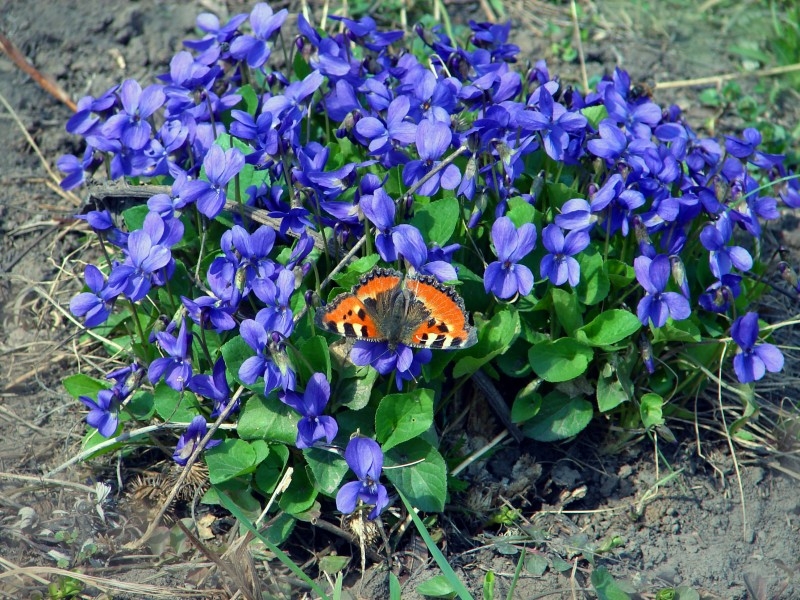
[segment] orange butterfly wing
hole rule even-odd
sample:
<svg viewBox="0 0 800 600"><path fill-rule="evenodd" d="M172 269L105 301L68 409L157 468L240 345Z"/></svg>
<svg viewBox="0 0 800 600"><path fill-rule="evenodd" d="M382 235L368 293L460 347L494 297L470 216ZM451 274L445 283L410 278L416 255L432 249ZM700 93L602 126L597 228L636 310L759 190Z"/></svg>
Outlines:
<svg viewBox="0 0 800 600"><path fill-rule="evenodd" d="M317 310L315 317L315 324L320 329L348 337L356 338L369 341L385 341L385 337L373 311L363 304L367 301L374 305L379 295L388 292L399 286L402 280L402 275L398 272L388 269L375 269L369 273L363 276L350 292L342 293L324 307Z"/></svg>
<svg viewBox="0 0 800 600"><path fill-rule="evenodd" d="M423 275L413 275L406 278L406 288L416 299L422 303L430 314L429 318L414 330L408 344L413 346L438 349L460 349L470 347L478 341L475 328L469 325L463 300L452 287L442 284L434 277Z"/></svg>

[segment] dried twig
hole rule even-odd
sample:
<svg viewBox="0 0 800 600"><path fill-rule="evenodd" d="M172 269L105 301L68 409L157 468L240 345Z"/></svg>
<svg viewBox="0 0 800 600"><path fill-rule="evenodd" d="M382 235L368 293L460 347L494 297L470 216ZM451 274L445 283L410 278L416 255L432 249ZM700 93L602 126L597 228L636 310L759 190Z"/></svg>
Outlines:
<svg viewBox="0 0 800 600"><path fill-rule="evenodd" d="M36 83L46 91L68 107L73 111L77 111L77 106L66 92L48 76L43 74L35 68L5 34L0 33L0 48L11 60L14 64L33 78Z"/></svg>

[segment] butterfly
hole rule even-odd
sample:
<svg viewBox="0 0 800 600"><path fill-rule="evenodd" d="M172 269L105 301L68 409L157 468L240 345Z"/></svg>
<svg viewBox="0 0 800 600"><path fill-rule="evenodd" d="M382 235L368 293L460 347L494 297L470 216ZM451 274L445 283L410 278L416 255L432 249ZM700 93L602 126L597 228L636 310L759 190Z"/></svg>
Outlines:
<svg viewBox="0 0 800 600"><path fill-rule="evenodd" d="M386 342L391 350L401 344L415 348L448 349L452 350L470 347L477 342L476 329L469 324L463 300L452 287L440 283L435 277L417 274L403 276L400 272L391 269L377 268L363 276L350 292L342 293L324 307L316 311L315 324L320 329L348 337L374 342Z"/></svg>

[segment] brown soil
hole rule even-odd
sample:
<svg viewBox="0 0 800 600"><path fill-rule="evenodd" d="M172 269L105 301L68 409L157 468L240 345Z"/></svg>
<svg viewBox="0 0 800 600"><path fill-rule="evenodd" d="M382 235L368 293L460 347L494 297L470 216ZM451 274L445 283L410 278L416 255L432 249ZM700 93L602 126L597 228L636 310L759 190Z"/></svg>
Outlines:
<svg viewBox="0 0 800 600"><path fill-rule="evenodd" d="M529 551L514 598L589 598L591 571L603 565L638 598L653 598L660 588L688 585L707 598L799 598L800 512L796 435L790 428L782 440L775 421L796 418L797 388L789 383L774 393L756 443L731 451L717 431L702 430L702 443L696 443L695 423L670 423L680 442L657 448L678 476L669 477L650 442L629 443L621 450L608 447L613 440L588 437L560 446L505 444L490 460L470 467L471 494L453 500L495 514L500 497L522 511L524 528L502 528L460 519L454 509L441 521L446 555L475 596L480 598L484 574L491 569L498 578L498 597L505 597L525 541L537 540L536 551ZM53 483L38 479L77 453L84 430L82 406L64 393L60 379L78 371L96 375L104 370L105 357L80 347L65 308L78 287L73 277L86 263L83 232L71 219L81 199L57 193L41 161L7 109L2 110L0 134L0 232L0 471L0 598L28 598L57 578L59 566L101 578L155 586L127 592L100 579L85 598L106 589L116 598L169 597L220 595L224 575L203 583L204 591L194 591L211 563L196 551L169 557L160 543L151 555L121 549L146 523L146 508L119 502L116 461L74 466L53 476ZM195 15L205 10L240 12L250 8L240 3L197 0L182 2L109 0L105 2L6 0L0 15L0 32L8 36L40 71L51 76L73 98L99 93L129 76L146 81L167 70L167 62L193 30ZM757 6L723 2L700 13L692 2L607 1L581 4L587 72L590 77L620 65L636 80L651 84L738 71L742 67L728 48L731 39L759 41L767 34L768 21ZM61 153L80 150L63 127L71 112L0 54L0 90L50 166ZM533 1L506 2L525 59L547 58L550 69L566 80L580 80L577 63L559 61L573 34L568 7ZM733 111L703 109L698 100L699 88L660 89L655 85L655 100L664 105L675 102L686 108L694 124L733 132L742 125ZM360 579L358 549L338 544L340 553L353 552L349 595L361 598L388 598L386 572L375 564ZM797 99L785 94L765 115L791 128L797 124ZM431 562L403 577L403 598L416 598L415 586L439 572ZM86 490L66 485L71 482L92 486L99 480L113 488L101 515ZM500 430L472 416L471 441L477 448ZM452 3L451 12L483 18L479 3ZM714 403L705 406L700 426L721 421ZM733 398L721 398L729 424L740 409ZM769 440L785 442L782 454L765 451ZM317 536L321 551L328 539L308 526L301 531ZM603 554L591 554L616 537L619 543ZM123 463L118 473L130 479L130 465ZM742 80L743 87L753 90L757 80ZM303 597L300 591L279 597Z"/></svg>

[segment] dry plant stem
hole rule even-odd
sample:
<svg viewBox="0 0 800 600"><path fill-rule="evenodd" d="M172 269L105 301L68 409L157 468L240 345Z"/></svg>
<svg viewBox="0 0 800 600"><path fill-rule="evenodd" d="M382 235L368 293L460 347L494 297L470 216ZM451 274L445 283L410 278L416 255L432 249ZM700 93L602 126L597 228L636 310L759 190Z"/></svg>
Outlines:
<svg viewBox="0 0 800 600"><path fill-rule="evenodd" d="M718 85L726 81L736 80L748 77L763 77L780 75L796 71L800 71L800 62L796 64L758 70L742 73L731 73L692 79L678 80L656 83L653 89L668 89L695 86L717 84Z"/></svg>
<svg viewBox="0 0 800 600"><path fill-rule="evenodd" d="M51 435L52 431L48 429L40 427L30 423L27 419L20 417L13 412L1 405L0 406L0 414L7 416L10 419L21 425L27 427L33 431L42 434Z"/></svg>
<svg viewBox="0 0 800 600"><path fill-rule="evenodd" d="M104 206L110 203L119 202L127 200L139 200L144 202L156 194L164 194L169 195L173 192L170 186L145 185L135 186L115 181L91 186L84 207L99 206ZM280 230L282 219L270 217L268 211L241 204L231 200L226 200L225 209L230 212L239 214L257 223L271 227L276 231ZM314 241L314 246L321 250L326 250L320 233L306 230L308 234ZM287 235L299 239L300 235L288 229Z"/></svg>
<svg viewBox="0 0 800 600"><path fill-rule="evenodd" d="M460 464L452 471L452 475L456 476L470 465L476 461L482 456L497 445L510 434L507 430L504 430L488 443L471 454Z"/></svg>
<svg viewBox="0 0 800 600"><path fill-rule="evenodd" d="M79 329L83 330L84 332L98 341L111 347L116 351L121 353L125 351L125 348L124 348L113 341L103 337L95 333L90 329L87 328L73 317L71 313L66 310L58 303L46 292L38 286L34 286L33 290L40 294L44 298L50 302L52 306Z"/></svg>
<svg viewBox="0 0 800 600"><path fill-rule="evenodd" d="M171 505L189 474L193 465L197 460L208 442L212 437L216 431L233 410L237 403L238 399L245 390L245 386L240 386L236 391L226 406L217 419L209 428L208 432L200 442L194 449L183 469L181 474L155 517L141 538L124 545L125 550L134 550L139 548L146 543L155 531L167 509Z"/></svg>
<svg viewBox="0 0 800 600"><path fill-rule="evenodd" d="M230 562L222 559L204 544L179 520L176 523L181 530L187 537L194 547L217 567L231 578L236 587L236 591L234 595L240 594L249 600L256 600L254 593L255 590L250 589L241 572ZM229 594L234 591L229 588L228 592ZM228 587L224 581L222 586Z"/></svg>
<svg viewBox="0 0 800 600"><path fill-rule="evenodd" d="M359 543L358 537L323 519L319 519L314 522L314 526L342 538L351 544L356 545L360 544ZM372 549L366 548L366 553L370 560L379 563L383 562L385 558Z"/></svg>
<svg viewBox="0 0 800 600"><path fill-rule="evenodd" d="M439 163L424 176L410 187L403 195L404 197L409 198L424 184L435 175L455 161L459 156L468 150L468 145L462 145L446 158Z"/></svg>
<svg viewBox="0 0 800 600"><path fill-rule="evenodd" d="M44 75L32 65L13 43L13 42L2 33L0 33L0 49L11 59L14 64L29 75L39 85L46 91L73 111L77 111L77 107L68 94L48 76Z"/></svg>
<svg viewBox="0 0 800 600"><path fill-rule="evenodd" d="M492 380L482 371L478 370L473 374L472 379L473 383L481 390L485 396L487 401L494 412L518 444L524 441L524 433L512 422L509 408L505 400L496 388Z"/></svg>
<svg viewBox="0 0 800 600"><path fill-rule="evenodd" d="M571 14L574 30L575 44L577 49L581 73L582 83L584 91L589 91L589 87L588 74L586 68L585 57L582 43L580 26L578 20L577 6L575 0L571 0Z"/></svg>
<svg viewBox="0 0 800 600"><path fill-rule="evenodd" d="M8 571L16 570L17 571L23 571L19 566L7 559L0 556L0 566L4 567ZM35 571L28 574L27 575L29 578L41 584L46 585L50 583L48 580L38 576ZM21 580L22 578L21 574L20 576Z"/></svg>
<svg viewBox="0 0 800 600"><path fill-rule="evenodd" d="M740 498L740 502L742 514L742 525L743 541L748 542L748 527L746 505L739 464L735 449L726 420L725 414L725 410L722 403L722 392L721 388L722 376L722 369L726 355L727 345L724 345L720 361L717 375L718 379L717 396L720 411L720 415L723 425L725 438L729 447L736 475Z"/></svg>
<svg viewBox="0 0 800 600"><path fill-rule="evenodd" d="M75 464L84 460L95 454L99 451L121 442L128 441L147 434L162 430L175 429L186 429L191 423L162 423L160 424L148 426L128 432L124 432L114 438L110 438L91 448L80 453L46 474L46 477L51 477ZM235 429L236 426L232 424L224 424L217 427L223 429Z"/></svg>
<svg viewBox="0 0 800 600"><path fill-rule="evenodd" d="M95 488L78 483L53 479L42 477L0 472L0 479L5 479L38 483L44 486L72 488L93 495L97 494Z"/></svg>
<svg viewBox="0 0 800 600"><path fill-rule="evenodd" d="M177 587L171 588L139 583L132 583L88 575L76 570L69 570L44 566L34 566L30 567L18 567L0 574L0 581L6 578L23 576L41 581L41 575L51 575L63 578L76 579L86 584L97 588L107 593L111 591L130 594L136 597L149 597L170 599L181 598L216 597L213 593L219 593L223 590L205 590L201 593L196 590L189 590ZM44 584L50 583L45 580Z"/></svg>
<svg viewBox="0 0 800 600"><path fill-rule="evenodd" d="M37 155L46 172L52 180L58 183L60 180L52 170L42 154L38 146L30 135L17 114L2 94L0 94L0 102L10 114L17 125L22 132L27 142ZM81 202L79 198L73 193L60 190L59 194L64 198L71 202L75 206L79 206Z"/></svg>

